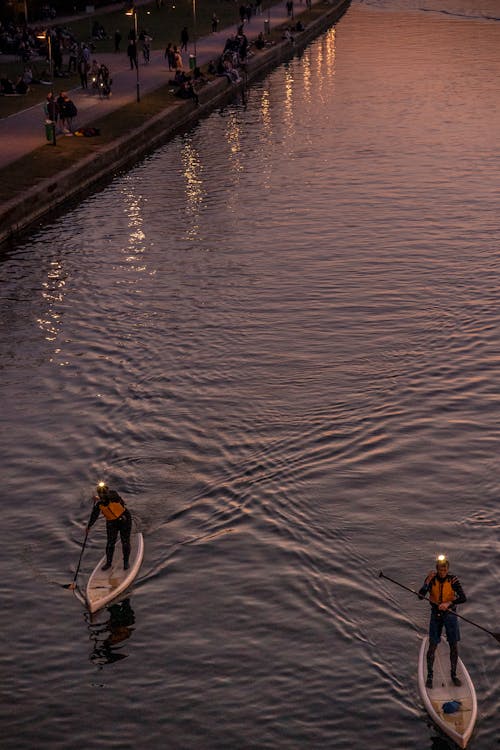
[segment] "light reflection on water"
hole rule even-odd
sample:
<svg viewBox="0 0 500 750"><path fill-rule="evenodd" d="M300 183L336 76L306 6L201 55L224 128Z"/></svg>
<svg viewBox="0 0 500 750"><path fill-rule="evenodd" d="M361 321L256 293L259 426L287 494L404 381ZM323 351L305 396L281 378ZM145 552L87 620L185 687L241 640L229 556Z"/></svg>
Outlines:
<svg viewBox="0 0 500 750"><path fill-rule="evenodd" d="M494 626L498 514L499 320L496 117L500 25L385 5L354 5L334 30L252 89L247 100L214 115L9 255L1 269L4 500L2 553L4 622L2 728L7 747L23 750L34 747L272 748L435 747L415 687L416 657L427 610L378 580L379 568L416 587L438 548L448 552L469 596L466 615ZM127 604L88 623L78 602L62 587L74 577L93 482L104 475L125 496L146 539L145 563ZM481 718L471 748L489 750L496 741L499 647L478 631L464 628L463 653L477 685ZM81 585L104 544L102 523L93 531L82 569ZM23 712L12 710L14 694Z"/></svg>

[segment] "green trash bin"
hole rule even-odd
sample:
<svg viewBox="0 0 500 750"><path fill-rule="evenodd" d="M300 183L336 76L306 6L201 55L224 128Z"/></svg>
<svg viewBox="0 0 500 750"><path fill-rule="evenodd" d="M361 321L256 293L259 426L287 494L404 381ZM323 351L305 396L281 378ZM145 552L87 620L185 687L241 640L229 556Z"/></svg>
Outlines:
<svg viewBox="0 0 500 750"><path fill-rule="evenodd" d="M194 70L194 69L196 66L196 57L194 54L190 54L189 57L189 66L190 70Z"/></svg>
<svg viewBox="0 0 500 750"><path fill-rule="evenodd" d="M46 120L45 125L45 130L46 138L48 142L52 143L54 139L54 133L55 123L49 120Z"/></svg>

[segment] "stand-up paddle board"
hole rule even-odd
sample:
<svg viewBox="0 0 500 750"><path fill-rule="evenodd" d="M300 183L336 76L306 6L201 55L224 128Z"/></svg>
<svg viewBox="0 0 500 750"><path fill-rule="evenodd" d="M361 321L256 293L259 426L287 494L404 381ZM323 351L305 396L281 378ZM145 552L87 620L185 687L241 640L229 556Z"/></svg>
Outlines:
<svg viewBox="0 0 500 750"><path fill-rule="evenodd" d="M101 570L106 561L106 555L101 559L91 575L86 588L86 601L90 612L94 613L116 598L128 588L136 577L142 564L144 552L144 543L142 533L136 532L131 534L131 550L128 570L123 570L123 559L121 547L117 544L112 565L107 571Z"/></svg>
<svg viewBox="0 0 500 750"><path fill-rule="evenodd" d="M474 685L462 661L458 659L457 676L461 682L461 686L455 686L451 680L450 673L449 646L446 642L441 641L436 650L433 671L433 688L426 688L427 671L426 656L428 645L428 636L422 642L419 655L418 666L418 681L419 691L427 711L435 724L462 749L466 747L472 733L477 716L477 701Z"/></svg>

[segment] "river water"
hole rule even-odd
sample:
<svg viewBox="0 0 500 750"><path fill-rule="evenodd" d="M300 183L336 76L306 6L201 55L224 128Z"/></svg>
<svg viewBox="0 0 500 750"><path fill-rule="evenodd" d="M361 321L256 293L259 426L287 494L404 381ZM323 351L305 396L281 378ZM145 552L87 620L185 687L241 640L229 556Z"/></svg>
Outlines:
<svg viewBox="0 0 500 750"><path fill-rule="evenodd" d="M427 623L427 605L378 577L380 569L411 587L419 586L438 552L447 551L469 597L461 612L494 631L498 621L498 446L500 418L500 250L498 222L499 156L500 5L495 1L401 2L355 3L333 29L249 91L247 99L214 114L4 257L1 265L2 527L1 747L10 750L135 748L211 750L353 748L434 750L443 746L427 720L415 686L418 648ZM144 564L129 599L90 620L78 599L63 587L74 578L94 483L103 477L121 492L146 540ZM463 623L461 651L478 691L479 715L472 750L490 750L498 745L499 645L488 634ZM78 580L82 586L105 545L102 521L92 531Z"/></svg>

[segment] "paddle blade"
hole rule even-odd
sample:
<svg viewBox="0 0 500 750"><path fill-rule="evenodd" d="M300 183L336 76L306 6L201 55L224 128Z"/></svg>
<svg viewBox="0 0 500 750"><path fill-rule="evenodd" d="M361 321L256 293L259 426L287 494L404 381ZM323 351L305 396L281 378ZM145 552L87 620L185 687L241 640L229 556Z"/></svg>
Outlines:
<svg viewBox="0 0 500 750"><path fill-rule="evenodd" d="M500 643L500 633L492 633L493 637Z"/></svg>

